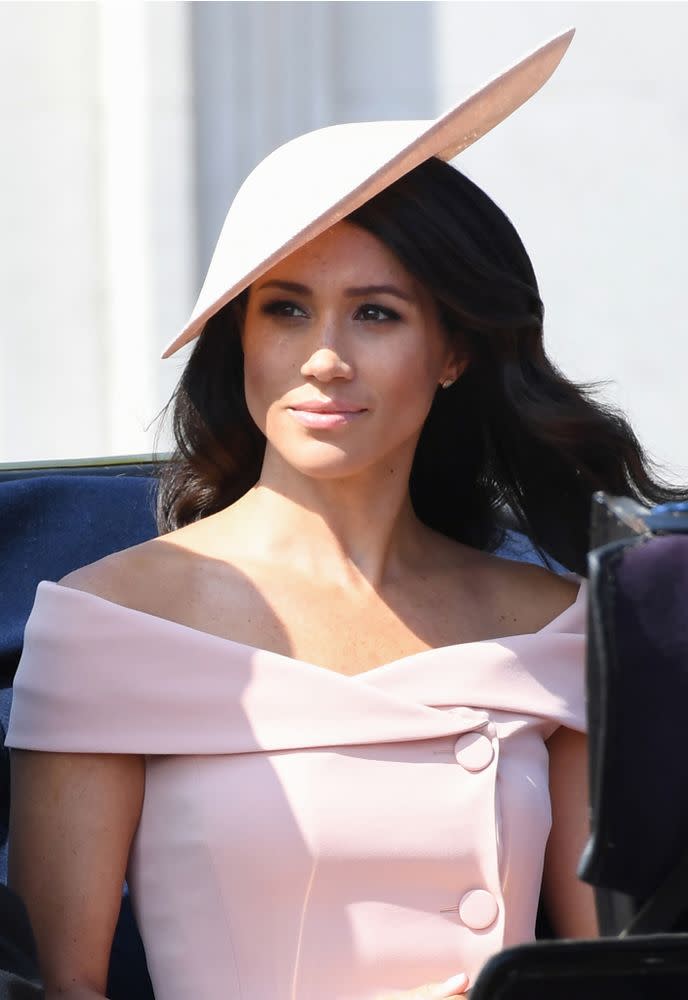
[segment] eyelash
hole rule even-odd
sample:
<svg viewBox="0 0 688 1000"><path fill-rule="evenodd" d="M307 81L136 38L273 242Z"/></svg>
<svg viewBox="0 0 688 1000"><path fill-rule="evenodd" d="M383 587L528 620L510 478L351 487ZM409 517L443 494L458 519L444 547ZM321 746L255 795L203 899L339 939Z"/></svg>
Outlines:
<svg viewBox="0 0 688 1000"><path fill-rule="evenodd" d="M266 303L261 309L264 314L277 316L287 319L297 319L302 318L284 312L285 308L297 309L304 312L297 304L288 300L274 300L276 301ZM383 315L382 318L377 320L362 320L365 322L371 322L375 323L400 321L401 317L398 313L388 307L384 307L371 303L365 303L358 308L357 312L361 312L367 310L373 310Z"/></svg>

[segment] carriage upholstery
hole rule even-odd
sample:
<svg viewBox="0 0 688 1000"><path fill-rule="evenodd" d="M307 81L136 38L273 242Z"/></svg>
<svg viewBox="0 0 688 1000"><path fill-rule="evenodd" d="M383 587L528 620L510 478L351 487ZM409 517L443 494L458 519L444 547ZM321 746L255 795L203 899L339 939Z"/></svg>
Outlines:
<svg viewBox="0 0 688 1000"><path fill-rule="evenodd" d="M593 508L592 549L589 555L589 587L587 676L591 777L591 836L579 868L579 875L595 887L601 931L606 934L688 931L688 756L683 751L681 737L688 729L688 503L677 503L648 511L629 500L599 494Z"/></svg>

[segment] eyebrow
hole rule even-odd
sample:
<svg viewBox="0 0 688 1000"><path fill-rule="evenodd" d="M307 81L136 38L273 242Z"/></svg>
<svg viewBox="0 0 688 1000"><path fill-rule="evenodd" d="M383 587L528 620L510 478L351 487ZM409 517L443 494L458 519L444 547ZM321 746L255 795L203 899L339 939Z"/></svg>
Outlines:
<svg viewBox="0 0 688 1000"><path fill-rule="evenodd" d="M377 294L388 294L396 296L408 302L414 301L411 296L394 285L384 284L345 288L344 294L349 297L359 297ZM303 295L313 295L312 289L300 283L273 279L266 282L259 286L259 290L266 288L273 287Z"/></svg>

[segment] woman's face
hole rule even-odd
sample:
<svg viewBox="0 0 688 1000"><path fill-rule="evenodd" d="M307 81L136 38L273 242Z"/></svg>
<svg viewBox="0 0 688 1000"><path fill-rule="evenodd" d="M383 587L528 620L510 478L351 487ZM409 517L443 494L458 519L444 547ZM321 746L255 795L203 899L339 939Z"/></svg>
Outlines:
<svg viewBox="0 0 688 1000"><path fill-rule="evenodd" d="M349 476L392 458L411 457L440 380L457 377L468 362L456 357L440 324L431 295L415 280L382 242L361 228L344 220L282 261L256 281L249 291L242 341L245 360L245 390L248 409L270 446L291 466L308 475L323 478Z"/></svg>

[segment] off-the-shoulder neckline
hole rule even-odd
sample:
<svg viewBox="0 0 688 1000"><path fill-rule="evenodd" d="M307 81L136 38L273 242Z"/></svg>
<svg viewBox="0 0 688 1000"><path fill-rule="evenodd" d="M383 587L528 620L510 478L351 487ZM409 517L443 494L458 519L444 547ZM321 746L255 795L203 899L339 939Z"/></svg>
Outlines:
<svg viewBox="0 0 688 1000"><path fill-rule="evenodd" d="M123 605L91 593L51 581L40 581L38 588L45 587L54 588L59 592L66 592L129 614L141 620L148 620L160 626L176 629L199 639L203 639L241 649L250 654L259 654L276 658L347 679L355 680L416 659L434 654L443 654L472 647L507 643L511 641L537 637L551 630L577 607L584 593L586 580L574 574L566 575L580 584L574 601L561 612L536 631L463 642L422 650L353 674L343 674L330 668L281 653L218 635L169 619Z"/></svg>

